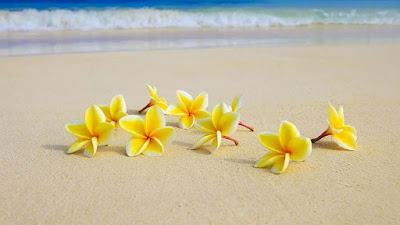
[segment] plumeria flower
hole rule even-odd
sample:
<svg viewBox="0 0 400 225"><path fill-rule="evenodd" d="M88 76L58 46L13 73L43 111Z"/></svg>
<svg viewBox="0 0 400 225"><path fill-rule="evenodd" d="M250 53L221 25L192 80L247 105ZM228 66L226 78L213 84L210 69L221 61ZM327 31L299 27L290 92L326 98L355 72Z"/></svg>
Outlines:
<svg viewBox="0 0 400 225"><path fill-rule="evenodd" d="M109 122L117 128L119 128L119 124L118 123L121 118L127 115L127 109L125 101L122 95L116 95L111 101L110 106L98 105L98 106L103 112L106 118L106 121Z"/></svg>
<svg viewBox="0 0 400 225"><path fill-rule="evenodd" d="M143 153L144 154L150 156L161 156L164 150L164 146L171 138L174 131L173 127L166 126L165 116L161 109L157 106L152 106L147 112L145 120L140 117L135 115L131 115L121 118L119 122L122 129L133 136L126 146L126 152L128 156L137 156Z"/></svg>
<svg viewBox="0 0 400 225"><path fill-rule="evenodd" d="M230 110L234 112L239 112L237 111L241 108L243 101L243 94L239 94L241 95L237 95L232 102L232 105L230 106ZM245 127L251 131L254 131L254 128L253 128L248 125L244 123L242 122L244 121L239 121L239 126L241 126Z"/></svg>
<svg viewBox="0 0 400 225"><path fill-rule="evenodd" d="M193 126L195 121L205 118L210 117L210 113L206 111L208 104L208 94L204 92L200 93L193 101L193 97L188 93L179 89L177 92L177 97L179 102L178 105L170 105L167 109L167 113L176 116L180 116L179 127L183 129L189 129Z"/></svg>
<svg viewBox="0 0 400 225"><path fill-rule="evenodd" d="M328 111L329 113L329 125L328 129L323 132L319 137L312 139L313 144L314 143L327 136L332 135L333 141L341 147L348 150L355 150L357 146L357 138L356 129L353 127L348 125L344 125L344 117L343 108L344 107L340 106L338 111L329 103Z"/></svg>
<svg viewBox="0 0 400 225"><path fill-rule="evenodd" d="M268 132L263 132L259 134L259 139L261 143L269 152L259 160L253 167L267 167L272 166L271 171L274 173L281 173L285 171L288 165L290 160L299 161L303 161L311 154L312 150L312 144L310 138L301 137L299 132L295 125L287 121L283 121L280 126L279 134Z"/></svg>
<svg viewBox="0 0 400 225"><path fill-rule="evenodd" d="M85 123L67 124L66 127L67 131L77 138L76 142L68 149L67 153L73 153L81 149L85 148L84 156L89 157L93 156L96 152L99 145L107 145L113 136L114 130L114 126L110 123L106 122L106 118L104 114L100 108L96 105L92 105L86 110L85 119Z"/></svg>
<svg viewBox="0 0 400 225"><path fill-rule="evenodd" d="M153 86L153 87L147 84L146 85L150 95L150 102L144 107L140 110L139 109L139 113L141 113L148 108L155 105L159 107L163 112L165 112L168 106L166 100L163 98L159 98L157 94L157 90L155 86Z"/></svg>
<svg viewBox="0 0 400 225"><path fill-rule="evenodd" d="M213 140L212 143L212 152L218 149L221 143L222 138L230 140L234 142L236 146L239 144L238 141L228 136L233 134L236 130L240 119L240 115L236 112L231 112L228 107L224 102L215 106L212 112L211 117L201 119L195 122L195 126L200 130L206 134L190 149L196 149L200 147L209 141Z"/></svg>

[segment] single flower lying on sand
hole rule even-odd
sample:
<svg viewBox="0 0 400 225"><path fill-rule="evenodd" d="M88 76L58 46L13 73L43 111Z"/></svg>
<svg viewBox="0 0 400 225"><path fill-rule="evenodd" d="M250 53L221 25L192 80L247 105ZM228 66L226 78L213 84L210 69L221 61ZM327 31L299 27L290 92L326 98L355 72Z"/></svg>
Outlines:
<svg viewBox="0 0 400 225"><path fill-rule="evenodd" d="M239 112L237 111L241 108L243 101L243 95L241 94L239 95L237 95L234 99L231 106L230 107L231 111L235 112ZM254 128L253 128L246 124L241 121L239 121L239 126L242 126L247 128L252 131L254 131Z"/></svg>
<svg viewBox="0 0 400 225"><path fill-rule="evenodd" d="M288 165L290 160L299 161L303 161L311 154L312 150L312 144L310 138L301 137L299 132L297 128L291 123L287 121L283 121L280 126L279 134L268 132L264 132L259 134L259 139L261 144L270 151L256 163L253 167L267 167L273 165L271 169L272 173L280 173L284 172Z"/></svg>
<svg viewBox="0 0 400 225"><path fill-rule="evenodd" d="M205 118L210 117L210 113L206 111L208 104L208 94L204 92L200 93L193 101L193 97L188 93L179 89L177 92L177 97L179 102L178 105L170 105L167 109L167 113L176 116L180 116L179 127L183 129L188 129L192 127L195 121Z"/></svg>
<svg viewBox="0 0 400 225"><path fill-rule="evenodd" d="M73 153L81 149L85 148L84 155L87 157L91 157L96 153L98 145L106 145L112 138L114 130L114 126L110 123L106 122L106 118L103 112L98 106L92 105L86 110L85 119L85 123L73 124L66 124L66 130L78 139L69 149L66 153Z"/></svg>
<svg viewBox="0 0 400 225"><path fill-rule="evenodd" d="M153 87L147 84L146 85L150 95L150 102L144 107L140 110L139 109L139 113L141 113L148 108L155 105L159 107L165 113L168 106L165 99L163 98L159 98L157 94L157 90L155 86L153 86Z"/></svg>
<svg viewBox="0 0 400 225"><path fill-rule="evenodd" d="M212 139L212 152L218 149L221 143L222 138L227 139L233 141L237 145L239 144L238 141L228 136L235 132L238 126L240 115L236 112L230 112L229 108L224 102L215 106L212 112L211 117L199 120L195 122L195 126L200 130L206 134L190 149L196 149L203 145Z"/></svg>
<svg viewBox="0 0 400 225"><path fill-rule="evenodd" d="M170 140L174 131L173 127L166 126L165 116L161 110L158 106L152 106L148 111L144 120L140 117L135 115L131 115L121 118L119 122L122 129L128 133L132 135L132 137L126 147L126 152L128 156L136 156L142 153L146 155L153 156L161 156L164 150L164 144Z"/></svg>
<svg viewBox="0 0 400 225"><path fill-rule="evenodd" d="M341 147L345 149L351 150L355 150L357 146L357 138L356 129L353 127L348 125L344 125L344 115L343 108L341 105L338 111L329 103L328 109L329 115L329 125L328 129L323 132L319 137L312 139L313 144L314 143L326 136L332 135L333 140Z"/></svg>
<svg viewBox="0 0 400 225"><path fill-rule="evenodd" d="M119 128L119 124L118 123L121 118L127 115L127 109L125 101L122 95L116 95L111 101L110 106L108 106L98 105L98 106L103 112L106 118L106 121L109 122L117 128Z"/></svg>

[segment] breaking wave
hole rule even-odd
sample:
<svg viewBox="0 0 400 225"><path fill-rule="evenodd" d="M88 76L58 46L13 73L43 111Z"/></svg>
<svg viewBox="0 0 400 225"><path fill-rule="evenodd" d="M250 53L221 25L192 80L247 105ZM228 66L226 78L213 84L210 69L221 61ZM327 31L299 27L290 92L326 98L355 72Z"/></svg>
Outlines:
<svg viewBox="0 0 400 225"><path fill-rule="evenodd" d="M393 25L400 24L400 9L361 9L357 10L353 9L328 9L324 10L314 9L293 10L275 9L218 9L214 8L197 10L163 10L147 8L136 9L132 8L109 8L105 9L89 9L71 10L61 9L45 10L27 9L16 11L0 10L0 31L28 31L51 30L76 30L109 29L151 28L172 27L263 27L286 26L294 26L320 24L358 24Z"/></svg>

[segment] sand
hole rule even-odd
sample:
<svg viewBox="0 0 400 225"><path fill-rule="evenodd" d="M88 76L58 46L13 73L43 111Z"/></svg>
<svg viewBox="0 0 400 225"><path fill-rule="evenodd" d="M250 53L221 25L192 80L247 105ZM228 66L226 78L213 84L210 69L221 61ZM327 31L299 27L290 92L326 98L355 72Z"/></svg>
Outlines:
<svg viewBox="0 0 400 225"><path fill-rule="evenodd" d="M393 44L385 45L358 45L184 50L58 55L0 58L0 144L0 224L256 224L400 224L400 156L399 152L400 76L400 45ZM149 101L145 83L157 86L160 94L171 103L176 103L175 90L182 89L195 95L203 91L210 93L210 109L221 100L230 103L236 94L243 93L245 98L241 112L242 120L255 127L254 133L240 127L233 136L241 142L237 148L225 140L222 147L212 155L208 153L209 146L197 151L187 150L202 134L195 129L187 131L177 128L174 138L162 157L126 157L124 148L130 136L119 130L111 146L100 148L94 157L86 159L81 152L71 155L64 154L74 140L64 129L65 123L83 121L85 109L92 104L107 104L115 94L124 94L130 113L135 113ZM281 121L288 120L296 124L303 136L316 137L327 128L327 105L329 101L335 106L344 105L346 123L357 127L359 143L357 151L345 151L336 146L329 137L315 144L310 159L300 163L291 162L285 174L275 175L268 169L255 169L252 164L266 152L258 141L257 133L263 131L277 132ZM168 124L177 127L177 117L168 117Z"/></svg>

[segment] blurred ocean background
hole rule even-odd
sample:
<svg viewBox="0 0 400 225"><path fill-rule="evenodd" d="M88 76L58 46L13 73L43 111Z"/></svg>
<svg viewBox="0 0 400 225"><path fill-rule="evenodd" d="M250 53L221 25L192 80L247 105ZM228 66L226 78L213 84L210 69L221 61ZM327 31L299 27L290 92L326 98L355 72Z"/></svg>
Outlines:
<svg viewBox="0 0 400 225"><path fill-rule="evenodd" d="M354 0L350 1L340 0L306 0L302 1L290 0L215 0L209 1L171 0L26 0L0 0L0 55L5 56L31 54L42 54L101 51L157 49L257 45L307 44L345 40L372 41L395 41L399 40L400 12L400 0Z"/></svg>

